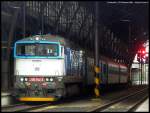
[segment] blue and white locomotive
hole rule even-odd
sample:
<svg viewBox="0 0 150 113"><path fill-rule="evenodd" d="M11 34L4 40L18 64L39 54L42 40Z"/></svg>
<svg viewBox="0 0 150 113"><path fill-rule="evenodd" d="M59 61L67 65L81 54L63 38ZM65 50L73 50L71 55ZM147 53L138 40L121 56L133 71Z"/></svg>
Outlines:
<svg viewBox="0 0 150 113"><path fill-rule="evenodd" d="M15 43L14 51L15 67L14 65L15 89L15 94L20 101L54 101L59 98L68 96L69 95L74 95L79 93L83 88L94 85L94 73L93 69L94 63L94 58L87 56L91 53L85 55L85 51L71 42L59 36L55 35L51 35L38 35L27 38L20 40ZM106 58L101 57L99 62L102 69L100 76L101 80L102 80L101 84L116 84L120 83L126 84L128 81L128 73L127 66L113 62Z"/></svg>
<svg viewBox="0 0 150 113"><path fill-rule="evenodd" d="M72 50L67 44L72 44L70 43L66 43L63 38L57 36L47 35L41 35L39 36L35 36L17 41L15 44L14 50L15 66L15 90L16 88L15 93L19 95L18 96L19 100L24 101L52 101L56 99L56 98L63 97L67 94L72 95L70 94L75 94L78 92L79 88L79 84L82 83L82 79L81 75L83 68L83 60L82 62L83 57L82 56L83 54L81 50L79 51ZM65 76L68 75L70 76Z"/></svg>

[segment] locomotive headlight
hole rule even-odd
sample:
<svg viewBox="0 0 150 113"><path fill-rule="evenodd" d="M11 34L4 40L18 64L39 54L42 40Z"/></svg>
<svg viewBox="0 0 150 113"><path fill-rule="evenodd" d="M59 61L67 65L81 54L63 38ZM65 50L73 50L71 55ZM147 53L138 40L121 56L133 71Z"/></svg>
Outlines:
<svg viewBox="0 0 150 113"><path fill-rule="evenodd" d="M20 82L21 80L23 83L24 79L25 78L20 78Z"/></svg>
<svg viewBox="0 0 150 113"><path fill-rule="evenodd" d="M48 82L49 80L49 78L44 79Z"/></svg>
<svg viewBox="0 0 150 113"><path fill-rule="evenodd" d="M39 40L39 37L34 38L37 40Z"/></svg>
<svg viewBox="0 0 150 113"><path fill-rule="evenodd" d="M28 81L28 78L23 79L26 81Z"/></svg>
<svg viewBox="0 0 150 113"><path fill-rule="evenodd" d="M50 78L51 83L53 80L53 78Z"/></svg>

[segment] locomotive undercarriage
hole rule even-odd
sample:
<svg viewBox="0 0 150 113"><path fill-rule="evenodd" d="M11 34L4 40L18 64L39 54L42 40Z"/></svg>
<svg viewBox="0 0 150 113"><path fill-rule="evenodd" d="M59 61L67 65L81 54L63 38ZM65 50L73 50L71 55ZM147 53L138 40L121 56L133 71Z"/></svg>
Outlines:
<svg viewBox="0 0 150 113"><path fill-rule="evenodd" d="M65 89L63 83L63 81L55 82L56 81L50 82L51 81L47 82L43 81L44 82L27 82L29 81L23 82L19 81L20 77L15 78L17 79L15 83L15 87L14 94L17 98L26 97L49 97L60 98L64 96L65 94Z"/></svg>
<svg viewBox="0 0 150 113"><path fill-rule="evenodd" d="M33 82L25 81L20 81L22 77L26 78L28 77L22 76L16 76L15 79L16 79L15 81L14 96L18 99L22 101L39 101L43 100L44 102L45 100L48 101L44 98L48 98L51 101L49 98L55 98L56 100L62 98L64 98L70 96L77 95L82 92L82 88L81 81L74 78L74 82L68 82L66 81L71 81L70 79L66 79L66 77L62 78L60 82L60 77L58 80L58 77L53 77L53 79L54 81L45 82L47 81L38 82L40 81ZM43 98L45 99L42 99ZM53 102L53 99L52 100Z"/></svg>

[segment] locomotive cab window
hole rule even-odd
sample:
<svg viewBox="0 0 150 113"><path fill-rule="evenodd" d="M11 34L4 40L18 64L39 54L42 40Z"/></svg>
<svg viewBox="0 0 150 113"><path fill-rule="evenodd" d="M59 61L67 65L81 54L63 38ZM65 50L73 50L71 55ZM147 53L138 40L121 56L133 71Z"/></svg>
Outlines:
<svg viewBox="0 0 150 113"><path fill-rule="evenodd" d="M40 56L38 57L43 56L41 57L45 56L48 57L46 56L50 56L54 57L59 56L59 46L58 44L42 43L38 43L34 44L36 43L31 44L33 43L29 44L23 43L18 43L16 46L16 55L19 56Z"/></svg>
<svg viewBox="0 0 150 113"><path fill-rule="evenodd" d="M16 55L19 56L25 56L29 55L30 56L34 56L35 54L35 45L31 44L17 44L16 51Z"/></svg>
<svg viewBox="0 0 150 113"><path fill-rule="evenodd" d="M58 45L56 44L49 44L47 45L41 46L42 50L44 51L45 49L45 55L43 56L59 56L58 47ZM40 51L39 53L41 53Z"/></svg>

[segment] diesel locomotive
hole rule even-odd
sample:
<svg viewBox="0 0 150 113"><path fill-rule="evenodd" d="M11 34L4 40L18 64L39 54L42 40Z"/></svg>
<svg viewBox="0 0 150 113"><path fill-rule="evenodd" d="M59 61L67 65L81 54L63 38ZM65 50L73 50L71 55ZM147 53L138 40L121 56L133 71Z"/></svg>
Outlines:
<svg viewBox="0 0 150 113"><path fill-rule="evenodd" d="M72 95L76 95L80 93L85 88L89 87L94 86L94 59L91 54L92 53L87 53L84 49L70 41L59 36L47 34L48 35L37 35L29 37L16 41L14 47L14 89L15 95L19 101L54 101L60 98ZM124 64L117 63L110 59L105 57L101 56L99 62L101 68L101 72L99 76L102 85L117 84L127 84L128 82L129 75L128 71L128 67Z"/></svg>

